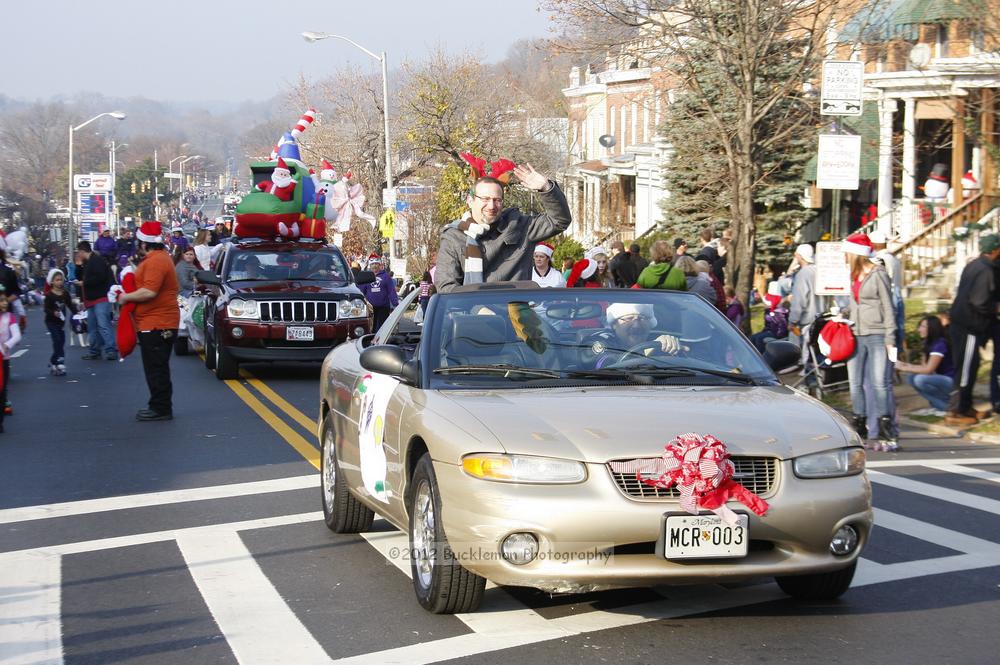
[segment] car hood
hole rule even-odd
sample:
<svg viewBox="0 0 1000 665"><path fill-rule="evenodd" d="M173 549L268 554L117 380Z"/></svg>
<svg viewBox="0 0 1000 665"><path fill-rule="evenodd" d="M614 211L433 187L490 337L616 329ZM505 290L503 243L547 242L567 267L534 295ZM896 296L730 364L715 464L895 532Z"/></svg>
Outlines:
<svg viewBox="0 0 1000 665"><path fill-rule="evenodd" d="M339 282L321 282L285 280L262 282L242 282L238 281L227 284L228 290L234 295L252 296L256 295L269 296L280 294L285 295L304 294L313 294L324 293L360 295L360 291L352 284L343 285Z"/></svg>
<svg viewBox="0 0 1000 665"><path fill-rule="evenodd" d="M847 445L850 436L846 421L825 405L785 387L755 387L629 386L544 389L521 389L486 391L441 391L442 395L480 420L510 453L550 456L602 463L610 459L658 456L672 437L685 433L711 434L723 442L734 455L772 456L784 459Z"/></svg>

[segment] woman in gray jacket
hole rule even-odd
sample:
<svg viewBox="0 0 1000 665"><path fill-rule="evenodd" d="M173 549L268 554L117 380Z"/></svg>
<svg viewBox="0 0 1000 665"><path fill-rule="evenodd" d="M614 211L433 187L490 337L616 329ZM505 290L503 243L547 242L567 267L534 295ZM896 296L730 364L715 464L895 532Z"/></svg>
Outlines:
<svg viewBox="0 0 1000 665"><path fill-rule="evenodd" d="M848 237L843 244L851 276L851 292L847 316L852 322L856 340L856 353L847 363L854 427L862 439L867 439L866 389L874 392L874 402L879 418L879 430L875 450L898 451L898 442L893 429L893 419L890 410L890 384L888 379L890 366L890 349L894 349L896 326L893 305L891 281L884 267L871 261L872 253L871 243L866 235L859 233Z"/></svg>

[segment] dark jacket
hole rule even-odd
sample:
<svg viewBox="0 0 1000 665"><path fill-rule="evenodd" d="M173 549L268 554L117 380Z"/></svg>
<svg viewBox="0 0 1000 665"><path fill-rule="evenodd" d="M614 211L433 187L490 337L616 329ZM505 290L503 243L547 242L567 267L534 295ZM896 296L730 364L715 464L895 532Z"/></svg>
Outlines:
<svg viewBox="0 0 1000 665"><path fill-rule="evenodd" d="M68 291L64 290L62 294L58 295L52 291L49 291L44 298L43 308L45 317L45 324L54 326L63 327L70 316L76 312L71 298ZM59 313L63 313L61 319Z"/></svg>
<svg viewBox="0 0 1000 665"><path fill-rule="evenodd" d="M85 302L96 302L106 298L109 288L116 283L114 276L107 262L98 252L93 252L83 265L82 277L83 289L83 295Z"/></svg>
<svg viewBox="0 0 1000 665"><path fill-rule="evenodd" d="M610 259L609 268L616 286L620 288L630 288L636 281L641 271L637 270L637 266L633 261L630 252L621 252Z"/></svg>
<svg viewBox="0 0 1000 665"><path fill-rule="evenodd" d="M101 235L101 236L96 239L93 246L94 251L102 256L110 262L115 260L116 256L117 244L114 238Z"/></svg>
<svg viewBox="0 0 1000 665"><path fill-rule="evenodd" d="M394 280L390 276L387 270L382 270L377 273L375 281L369 284L365 284L360 286L362 292L370 304L374 307L396 307L398 304L398 297L395 288Z"/></svg>
<svg viewBox="0 0 1000 665"><path fill-rule="evenodd" d="M516 208L504 209L498 218L478 240L483 256L483 282L515 281L519 280L528 281L532 279L534 246L539 242L564 232L571 223L571 215L565 196L556 184L552 189L538 194L546 213L538 215L526 215ZM465 273L466 241L468 237L459 229L449 225L442 232L435 275L435 285L439 293L447 293L463 284Z"/></svg>
<svg viewBox="0 0 1000 665"><path fill-rule="evenodd" d="M955 299L950 310L951 325L978 335L985 334L996 317L996 301L994 293L996 288L993 262L982 255L968 264L962 272Z"/></svg>

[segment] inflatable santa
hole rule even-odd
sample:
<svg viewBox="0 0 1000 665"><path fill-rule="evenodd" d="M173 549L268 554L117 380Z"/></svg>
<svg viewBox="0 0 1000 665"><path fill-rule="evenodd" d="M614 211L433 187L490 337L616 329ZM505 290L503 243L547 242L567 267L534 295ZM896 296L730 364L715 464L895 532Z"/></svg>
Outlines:
<svg viewBox="0 0 1000 665"><path fill-rule="evenodd" d="M276 166L271 175L271 182L264 181L257 184L257 189L275 196L281 200L286 202L291 200L293 196L296 184L292 177L291 172L283 158L279 157Z"/></svg>

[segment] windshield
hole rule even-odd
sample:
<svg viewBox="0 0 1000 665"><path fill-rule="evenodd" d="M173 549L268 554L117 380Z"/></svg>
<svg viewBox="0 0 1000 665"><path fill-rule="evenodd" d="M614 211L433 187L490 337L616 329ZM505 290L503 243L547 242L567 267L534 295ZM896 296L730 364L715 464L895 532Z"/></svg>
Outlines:
<svg viewBox="0 0 1000 665"><path fill-rule="evenodd" d="M226 277L230 280L269 281L289 280L300 281L333 281L345 283L349 280L350 271L339 253L323 250L289 250L285 251L253 250L237 250L232 252Z"/></svg>
<svg viewBox="0 0 1000 665"><path fill-rule="evenodd" d="M696 295L659 290L605 289L543 289L536 290L448 294L438 298L431 320L424 325L425 335L431 333L428 349L431 376L434 387L516 387L537 383L631 383L646 384L749 385L774 383L777 378L745 337L715 308Z"/></svg>

